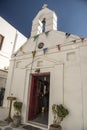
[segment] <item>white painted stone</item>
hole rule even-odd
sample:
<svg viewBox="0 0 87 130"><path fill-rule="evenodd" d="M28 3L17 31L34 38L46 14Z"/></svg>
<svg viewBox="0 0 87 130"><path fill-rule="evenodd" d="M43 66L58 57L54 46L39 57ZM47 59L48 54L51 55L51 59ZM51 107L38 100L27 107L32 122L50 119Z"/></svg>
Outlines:
<svg viewBox="0 0 87 130"><path fill-rule="evenodd" d="M57 30L57 18L55 13L47 8L45 8L41 10L34 19L32 23L33 27L32 25L31 37L32 36L42 33L42 27L41 23L45 17L46 21L46 24L45 31L56 30Z"/></svg>
<svg viewBox="0 0 87 130"><path fill-rule="evenodd" d="M19 48L19 47L25 43L27 39L26 37L17 30L11 25L1 17L0 18L0 33L3 37L4 35L4 39L1 50L0 51L0 63L3 63L1 64L0 65L0 69L5 69L3 68L9 66L9 60L11 57L12 53L16 52Z"/></svg>
<svg viewBox="0 0 87 130"><path fill-rule="evenodd" d="M50 93L49 112L49 116L48 127L49 127L53 120L52 108L52 104L56 103L59 104L63 104L68 108L69 112L69 114L62 123L62 126L64 130L86 130L87 128L87 117L86 119L87 111L87 101L86 103L87 95L87 45L87 41L86 37L83 43L82 42L79 36L70 35L69 37L66 37L66 33L58 31L53 28L54 26L53 19L51 23L51 24L48 30L49 30L48 35L44 32L40 33L37 39L35 41L34 39L35 33L39 31L38 30L34 31L36 30L31 31L31 36L23 47L22 50L18 50L16 54L16 56L12 57L8 77L6 88L5 99L5 105L4 103L5 107L7 103L6 97L12 93L15 96L21 101L23 102L23 108L22 112L23 122L26 123L28 122L28 112L30 95L31 79L30 73L35 74L35 70L39 68L40 68L40 73L49 72L50 74ZM38 17L39 18L43 19L46 12L46 19L49 12L53 14L53 12L46 8L43 8L38 14L35 18L35 22L37 22ZM44 43L44 47L41 49L38 48L38 44L41 42L42 42ZM33 60L32 51L36 50L36 54ZM44 48L49 48L44 56L43 50ZM38 125L34 124L38 127L40 127ZM36 23L35 25L35 30L36 28ZM57 47L58 44L60 48ZM74 41L72 40L76 40L76 42ZM32 71L31 69L32 66Z"/></svg>

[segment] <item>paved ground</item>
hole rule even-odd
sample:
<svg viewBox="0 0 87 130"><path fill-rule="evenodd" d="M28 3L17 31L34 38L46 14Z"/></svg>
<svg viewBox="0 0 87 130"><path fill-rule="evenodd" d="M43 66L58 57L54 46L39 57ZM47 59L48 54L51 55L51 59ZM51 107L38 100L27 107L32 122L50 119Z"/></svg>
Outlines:
<svg viewBox="0 0 87 130"><path fill-rule="evenodd" d="M0 107L0 130L26 130L21 127L23 126L21 126L17 128L13 128L12 129L11 124L4 123L4 120L7 118L8 114L8 109L6 108ZM3 126L3 124L4 124L4 125Z"/></svg>
<svg viewBox="0 0 87 130"><path fill-rule="evenodd" d="M8 114L8 109L6 108L0 107L0 120L4 120L7 116Z"/></svg>
<svg viewBox="0 0 87 130"><path fill-rule="evenodd" d="M20 127L14 128L12 127L12 123L8 124L5 120L8 116L8 112L9 112L7 108L0 107L0 130L42 130L39 128L37 128L33 126L25 124L26 125L20 125ZM46 129L47 128L43 129L46 130ZM23 127L24 127L24 128L23 129Z"/></svg>

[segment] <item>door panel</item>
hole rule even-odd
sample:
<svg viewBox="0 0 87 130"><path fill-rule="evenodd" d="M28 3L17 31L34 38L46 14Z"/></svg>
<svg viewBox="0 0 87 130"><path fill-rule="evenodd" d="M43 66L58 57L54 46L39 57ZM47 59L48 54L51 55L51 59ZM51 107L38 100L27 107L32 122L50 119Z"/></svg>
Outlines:
<svg viewBox="0 0 87 130"><path fill-rule="evenodd" d="M34 76L32 76L31 88L30 93L30 97L29 110L29 114L28 118L29 120L33 120L35 118L37 109L37 97L38 89L37 78Z"/></svg>

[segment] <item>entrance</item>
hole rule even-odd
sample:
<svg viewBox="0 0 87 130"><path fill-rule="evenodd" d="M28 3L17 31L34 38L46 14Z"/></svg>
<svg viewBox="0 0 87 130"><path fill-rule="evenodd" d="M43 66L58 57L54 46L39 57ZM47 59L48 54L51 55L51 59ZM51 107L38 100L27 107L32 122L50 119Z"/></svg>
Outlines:
<svg viewBox="0 0 87 130"><path fill-rule="evenodd" d="M29 107L28 120L33 122L42 124L47 125L48 125L48 119L49 103L49 94L50 90L49 92L50 86L50 73L40 73L38 74L32 74L31 83L30 96Z"/></svg>

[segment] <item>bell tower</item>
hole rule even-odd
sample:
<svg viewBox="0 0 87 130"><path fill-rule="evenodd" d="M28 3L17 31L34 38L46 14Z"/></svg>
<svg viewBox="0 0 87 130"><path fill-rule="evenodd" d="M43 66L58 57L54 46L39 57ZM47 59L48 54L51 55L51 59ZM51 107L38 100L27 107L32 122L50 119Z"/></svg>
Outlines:
<svg viewBox="0 0 87 130"><path fill-rule="evenodd" d="M32 22L32 27L31 36L34 36L48 31L57 30L57 17L54 11L51 10L47 8L47 4L45 4L41 7L43 8L39 11L37 15Z"/></svg>

